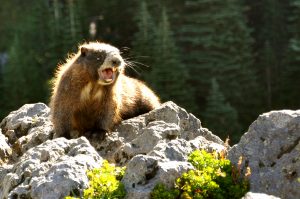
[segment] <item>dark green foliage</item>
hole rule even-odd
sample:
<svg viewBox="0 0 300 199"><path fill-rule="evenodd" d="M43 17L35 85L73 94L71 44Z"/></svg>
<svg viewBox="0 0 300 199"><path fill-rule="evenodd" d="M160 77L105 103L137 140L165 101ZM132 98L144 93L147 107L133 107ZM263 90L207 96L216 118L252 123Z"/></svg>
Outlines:
<svg viewBox="0 0 300 199"><path fill-rule="evenodd" d="M171 29L166 9L164 7L162 10L160 19L155 32L155 37L153 41L151 41L154 48L152 54L153 54L152 63L152 67L149 74L145 78L149 85L153 87L163 101L167 101L172 100L182 106L192 108L192 104L189 103L192 101L191 93L192 89L187 86L188 71L186 67L179 58L179 54L175 42L173 38L173 33Z"/></svg>
<svg viewBox="0 0 300 199"><path fill-rule="evenodd" d="M26 71L24 71L24 68L20 59L17 58L21 57L24 57L24 52L20 50L21 48L21 43L18 34L16 34L9 52L9 55L10 59L8 65L4 68L3 73L3 77L1 87L3 93L6 93L4 94L2 99L6 104L7 108L12 110L18 106L23 105L21 104L27 101L26 96L25 89L22 87L26 85L25 82L26 82L25 75Z"/></svg>
<svg viewBox="0 0 300 199"><path fill-rule="evenodd" d="M81 0L10 0L1 2L0 11L0 53L9 54L8 63L0 70L0 118L25 103L41 101L47 103L49 98L49 88L47 83L53 76L54 68L66 58L67 54L76 51L78 43L91 40L103 41L112 44L121 49L123 57L135 65L133 69L140 73L139 78L147 81L161 97L162 101L173 100L201 119L211 129L217 128L232 137L234 142L247 128L252 121L261 113L273 109L296 109L300 108L299 93L299 51L300 47L299 14L299 0L209 0L135 0L131 1ZM235 121L242 129L231 126L223 130L210 122L215 113L207 114L216 102L211 102L211 78L216 78L226 102L217 104L223 112L232 112L231 116L227 113L226 120ZM96 31L93 35L89 33L91 23ZM127 70L128 74L136 76L133 70ZM221 102L215 95L214 100Z"/></svg>
<svg viewBox="0 0 300 199"><path fill-rule="evenodd" d="M45 80L46 74L43 70L43 66L45 63L44 55L42 53L45 51L46 47L40 44L47 39L47 35L37 33L36 30L42 30L46 28L45 24L39 18L47 16L47 12L44 10L45 6L44 2L36 1L36 4L29 9L25 11L25 14L30 13L35 13L31 15L26 15L19 23L23 24L23 27L16 26L14 30L15 31L13 41L10 46L10 49L8 55L8 63L3 70L2 90L5 95L3 96L3 100L6 110L12 110L18 108L25 103L27 103L45 100L46 94L46 84Z"/></svg>
<svg viewBox="0 0 300 199"><path fill-rule="evenodd" d="M123 50L123 47L128 47L132 49L130 44L132 43L134 36L137 31L137 26L135 17L139 9L138 7L141 1L139 0L126 1L114 0L109 1L105 0L94 0L84 1L80 0L84 3L85 10L86 8L84 24L85 36L85 40L97 40L109 43ZM90 22L95 22L97 31L95 36L85 34L87 30L88 33Z"/></svg>
<svg viewBox="0 0 300 199"><path fill-rule="evenodd" d="M148 7L146 1L142 0L139 4L134 18L137 25L137 31L134 35L134 39L132 43L134 54L134 56L141 60L143 64L148 66L149 68L153 62L152 60L154 56L155 47L153 44L153 42L155 38L155 31L157 28L153 19L148 10ZM151 70L151 68L147 70Z"/></svg>
<svg viewBox="0 0 300 199"><path fill-rule="evenodd" d="M250 169L243 177L239 170L232 166L229 160L224 158L223 154L213 153L208 153L203 150L197 150L190 154L188 160L195 168L195 170L191 170L184 174L176 180L175 185L175 189L167 189L162 185L157 185L152 192L152 199L167 197L165 198L184 198L203 199L207 198L214 199L238 199L244 196L249 190L249 182L247 178L250 173Z"/></svg>
<svg viewBox="0 0 300 199"><path fill-rule="evenodd" d="M237 112L226 100L219 87L219 85L215 78L211 80L211 89L209 94L207 98L207 105L204 114L204 125L208 127L213 132L224 140L229 136L234 143L238 141L239 137L235 137L235 132L240 132L241 130L240 126L238 122L238 116Z"/></svg>
<svg viewBox="0 0 300 199"><path fill-rule="evenodd" d="M83 40L84 39L82 34L83 30L81 29L83 29L81 21L80 21L83 10L81 8L82 1L71 0L67 0L65 5L64 5L63 9L61 9L63 15L60 19L61 25L62 27L60 28L62 37L62 42L64 49L64 54L66 54L71 51L75 52L77 49L77 44Z"/></svg>
<svg viewBox="0 0 300 199"><path fill-rule="evenodd" d="M158 22L156 24L148 9L146 1L140 1L139 9L135 17L138 25L138 31L135 35L135 39L133 43L135 54L144 58L146 64L150 66L144 76L145 81L154 89L163 101L173 100L180 105L193 109L191 102L192 98L192 88L186 86L187 83L188 71L185 65L181 62L171 28L167 12L165 8L162 8Z"/></svg>
<svg viewBox="0 0 300 199"><path fill-rule="evenodd" d="M18 108L25 103L34 103L39 101L48 102L49 94L48 81L53 75L53 70L61 59L79 42L81 26L79 20L80 15L77 1L70 0L65 2L65 4L60 1L51 1L51 5L45 1L31 0L32 6L23 6L22 14L12 29L14 32L12 41L9 45L8 64L3 69L3 76L1 79L1 93L5 93L2 98L2 108L0 112L1 118L9 112ZM63 20L68 20L68 22Z"/></svg>
<svg viewBox="0 0 300 199"><path fill-rule="evenodd" d="M286 105L293 109L299 109L299 101L295 100L300 98L300 86L299 82L300 72L300 19L300 0L291 0L291 10L292 10L290 18L289 18L291 25L290 27L291 37L288 44L288 51L285 64L283 67L282 77L280 80L280 88L279 93L280 93L279 97L282 101Z"/></svg>
<svg viewBox="0 0 300 199"><path fill-rule="evenodd" d="M178 198L180 195L180 191L177 189L167 189L164 184L157 184L154 188L152 192L151 193L151 198L154 199L171 199Z"/></svg>
<svg viewBox="0 0 300 199"><path fill-rule="evenodd" d="M263 45L262 53L262 58L261 62L263 67L264 65L264 74L265 78L264 85L266 91L264 95L268 109L272 109L271 108L273 104L274 82L273 84L272 78L274 70L274 66L278 63L276 61L276 56L274 51L271 46L269 41L266 41L264 47Z"/></svg>
<svg viewBox="0 0 300 199"><path fill-rule="evenodd" d="M65 1L65 2L57 0L53 0L49 8L51 15L49 18L48 23L50 26L50 41L49 45L50 49L50 55L57 65L57 59L61 59L65 57L68 53L72 53L77 51L77 45L84 40L83 32L83 28L85 12L84 8L83 1L69 0Z"/></svg>
<svg viewBox="0 0 300 199"><path fill-rule="evenodd" d="M282 83L280 80L285 68L285 63L284 63L288 45L287 19L285 15L287 11L287 3L279 0L264 0L262 6L261 21L262 23L258 33L257 41L258 41L260 45L258 51L258 63L256 66L258 71L260 82L262 86L263 92L265 110L271 110L275 108L280 108L278 100L281 95L279 89Z"/></svg>
<svg viewBox="0 0 300 199"><path fill-rule="evenodd" d="M251 46L253 44L253 40L250 35L250 30L246 25L246 21L243 15L243 7L238 0L221 0L207 1L199 0L197 1L189 1L186 5L186 12L183 17L184 23L179 31L181 45L185 47L184 61L189 71L189 75L191 84L196 86L195 100L200 103L198 107L199 111L204 109L209 100L206 97L209 92L211 78L214 77L219 81L222 92L228 101L237 111L243 122L250 121L254 118L249 113L248 108L256 104L255 99L246 97L255 94L256 82L255 71L251 68L253 63L253 58Z"/></svg>

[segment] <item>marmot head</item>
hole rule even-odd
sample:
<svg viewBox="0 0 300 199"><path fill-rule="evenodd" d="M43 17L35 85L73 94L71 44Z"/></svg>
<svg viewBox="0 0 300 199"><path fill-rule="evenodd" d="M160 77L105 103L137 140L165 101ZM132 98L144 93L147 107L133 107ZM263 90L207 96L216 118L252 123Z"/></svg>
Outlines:
<svg viewBox="0 0 300 199"><path fill-rule="evenodd" d="M120 53L118 49L108 44L96 42L88 43L79 46L79 56L77 60L90 74L92 78L102 85L109 85L114 83L118 77L120 73L123 73L124 69L125 63L123 59L120 55Z"/></svg>

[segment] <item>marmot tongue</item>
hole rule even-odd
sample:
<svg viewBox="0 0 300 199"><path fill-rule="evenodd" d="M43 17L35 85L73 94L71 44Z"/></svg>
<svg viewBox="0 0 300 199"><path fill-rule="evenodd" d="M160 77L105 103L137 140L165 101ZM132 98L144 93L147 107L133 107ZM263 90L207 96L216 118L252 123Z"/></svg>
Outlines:
<svg viewBox="0 0 300 199"><path fill-rule="evenodd" d="M102 75L105 80L109 80L109 81L113 79L113 70L110 68L102 70Z"/></svg>

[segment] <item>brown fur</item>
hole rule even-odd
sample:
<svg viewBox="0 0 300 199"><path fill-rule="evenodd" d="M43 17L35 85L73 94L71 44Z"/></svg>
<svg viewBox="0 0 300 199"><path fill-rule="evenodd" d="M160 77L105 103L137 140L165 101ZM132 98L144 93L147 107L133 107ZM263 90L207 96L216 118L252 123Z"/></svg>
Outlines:
<svg viewBox="0 0 300 199"><path fill-rule="evenodd" d="M130 118L147 112L161 105L158 98L143 82L129 77L124 74L124 68L125 64L119 53L118 49L106 44L98 43L91 43L85 44L79 47L79 52L71 58L63 65L58 68L54 82L53 91L50 104L55 133L55 137L73 137L71 132L75 131L82 135L86 132L105 131L110 131L119 123L124 119ZM118 58L121 62L120 66L117 71L113 82L107 85L99 80L99 75L97 71L110 64L110 59ZM90 60L86 61L86 57L83 57L84 53L90 53L102 57L102 61L89 62Z"/></svg>

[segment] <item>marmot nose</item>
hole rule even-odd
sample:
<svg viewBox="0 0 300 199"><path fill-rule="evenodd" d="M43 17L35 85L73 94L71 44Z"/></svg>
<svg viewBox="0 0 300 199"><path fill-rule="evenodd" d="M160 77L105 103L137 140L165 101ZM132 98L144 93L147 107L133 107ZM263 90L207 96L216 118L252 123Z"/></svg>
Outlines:
<svg viewBox="0 0 300 199"><path fill-rule="evenodd" d="M121 64L121 60L118 58L114 58L111 60L111 64L114 66L119 66Z"/></svg>

